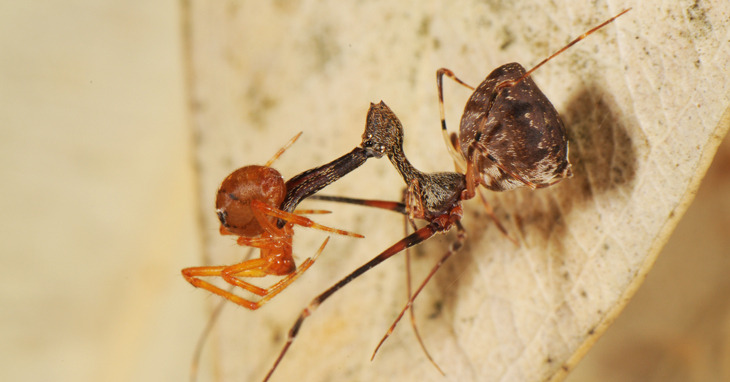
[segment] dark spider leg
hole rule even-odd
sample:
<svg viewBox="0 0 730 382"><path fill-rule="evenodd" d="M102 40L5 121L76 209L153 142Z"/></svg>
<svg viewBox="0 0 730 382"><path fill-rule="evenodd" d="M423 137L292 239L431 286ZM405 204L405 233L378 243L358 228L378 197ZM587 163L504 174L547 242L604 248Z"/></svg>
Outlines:
<svg viewBox="0 0 730 382"><path fill-rule="evenodd" d="M426 347L418 330L414 311L415 307L412 303L409 310L411 326L417 339L417 340L425 355L432 365L438 370L440 374L445 376L445 374L432 357ZM410 251L408 247L404 251L405 256L406 270L407 295L408 301L411 301L412 296L412 281L411 272ZM409 223L414 225L415 229L415 223L407 217L404 220L404 231L406 236L408 235Z"/></svg>
<svg viewBox="0 0 730 382"><path fill-rule="evenodd" d="M441 122L442 134L446 143L447 148L455 163L455 166L458 172L462 173L466 170L465 165L465 159L458 149L450 143L451 139L448 132L445 120L445 116L443 96L443 76L445 75L460 84L474 91L474 87L467 84L455 76L451 70L444 68L437 69L437 84L439 104L439 109Z"/></svg>
<svg viewBox="0 0 730 382"><path fill-rule="evenodd" d="M193 356L190 369L190 382L196 382L201 358L204 346L208 336L212 331L225 306L227 306L227 300L221 299L217 304L197 342ZM249 260L254 255L255 248L251 247L245 257L240 261L243 262ZM226 292L232 293L235 287L236 286L230 285Z"/></svg>
<svg viewBox="0 0 730 382"><path fill-rule="evenodd" d="M320 195L313 195L308 198L308 200L316 200L336 202L370 207L393 211L402 214L407 214L406 207L404 203L380 200L374 200L351 198L334 196Z"/></svg>
<svg viewBox="0 0 730 382"><path fill-rule="evenodd" d="M447 252L437 263L432 269L403 309L376 348L371 359L372 360L380 347L383 343L393 331L395 327L408 309L411 308L415 299L436 272L450 256L460 250L464 243L467 237L466 231L458 219L455 223L457 227L457 238L450 246Z"/></svg>
<svg viewBox="0 0 730 382"><path fill-rule="evenodd" d="M407 248L423 242L437 233L443 231L443 226L440 222L436 221L422 228L396 243L368 262L360 267L331 287L311 301L309 305L304 309L290 330L285 344L274 364L264 379L264 382L268 381L271 376L291 345L305 319L311 315L327 298L359 276L396 254Z"/></svg>
<svg viewBox="0 0 730 382"><path fill-rule="evenodd" d="M515 239L511 237L506 229L502 224L494 213L494 211L491 206L486 199L481 190L481 189L477 188L476 190L478 195L479 195L480 199L488 214L502 234L506 237L511 241L512 241L514 245L519 246L519 242Z"/></svg>
<svg viewBox="0 0 730 382"><path fill-rule="evenodd" d="M333 196L315 195L308 198L316 200L339 202L384 209L407 215L406 208L404 203L393 202L377 200L367 200ZM413 306L410 310L411 325L414 331L416 337L426 357L441 374L445 375L439 366L435 362L426 348L418 330L414 313ZM410 264L410 256L409 249L405 248L405 255L407 279L407 295L409 301L412 295ZM406 215L405 224L405 232L408 237L408 229L409 223L413 225L415 231L417 229L416 225Z"/></svg>

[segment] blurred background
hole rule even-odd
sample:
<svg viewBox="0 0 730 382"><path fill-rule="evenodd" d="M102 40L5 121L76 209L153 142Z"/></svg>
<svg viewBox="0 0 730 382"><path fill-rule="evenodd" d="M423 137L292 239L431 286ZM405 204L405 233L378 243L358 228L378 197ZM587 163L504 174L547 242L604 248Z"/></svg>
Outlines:
<svg viewBox="0 0 730 382"><path fill-rule="evenodd" d="M180 269L200 262L192 133L187 112L180 3L173 1L49 1L17 2L2 0L0 4L0 231L0 265L4 273L0 289L0 380L109 381L186 381L194 344L209 314L204 302L180 276ZM730 141L725 139L693 203L661 254L646 281L622 314L568 379L572 381L730 381L730 277L730 174Z"/></svg>
<svg viewBox="0 0 730 382"><path fill-rule="evenodd" d="M194 191L192 146L186 112L179 2L174 1L4 1L0 2L0 180L0 218L2 285L0 292L0 381L180 381L186 379L194 342L207 316L202 299L190 299L194 292L181 277L179 269L199 262Z"/></svg>

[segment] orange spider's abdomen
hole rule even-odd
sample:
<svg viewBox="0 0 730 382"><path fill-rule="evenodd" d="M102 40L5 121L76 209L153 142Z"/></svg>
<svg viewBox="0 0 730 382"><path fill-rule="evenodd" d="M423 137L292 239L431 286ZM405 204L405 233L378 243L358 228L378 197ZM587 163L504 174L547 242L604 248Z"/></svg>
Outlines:
<svg viewBox="0 0 730 382"><path fill-rule="evenodd" d="M229 175L222 183L218 191L216 199L216 211L221 222L221 234L231 234L246 237L256 237L265 231L253 214L250 203L253 199L258 200L272 207L278 208L285 196L286 192L284 179L278 171L272 168L258 165L252 165L240 168ZM274 218L268 218L273 222Z"/></svg>

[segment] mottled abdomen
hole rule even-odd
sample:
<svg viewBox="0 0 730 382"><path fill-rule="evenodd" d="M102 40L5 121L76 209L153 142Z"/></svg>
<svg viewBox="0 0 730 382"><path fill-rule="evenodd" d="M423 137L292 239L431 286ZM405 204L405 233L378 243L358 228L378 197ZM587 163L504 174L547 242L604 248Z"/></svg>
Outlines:
<svg viewBox="0 0 730 382"><path fill-rule="evenodd" d="M256 165L241 167L229 175L222 183L218 191L216 199L216 209L221 225L220 234L232 234L245 237L254 237L262 234L264 230L253 214L250 202L255 199L275 208L279 207L285 196L286 190L283 178L279 172L273 168ZM275 218L267 217L272 223Z"/></svg>
<svg viewBox="0 0 730 382"><path fill-rule="evenodd" d="M564 125L555 108L529 76L513 86L505 87L498 95L493 95L496 87L503 82L518 79L527 72L519 63L510 63L495 69L476 89L466 104L460 125L460 148L466 157L470 146L480 131L479 142L487 148L487 152L477 151L471 160L475 161L484 186L492 191L504 191L526 186L526 184L509 173L515 175L539 187L546 187L572 175L571 166L568 160L568 143Z"/></svg>

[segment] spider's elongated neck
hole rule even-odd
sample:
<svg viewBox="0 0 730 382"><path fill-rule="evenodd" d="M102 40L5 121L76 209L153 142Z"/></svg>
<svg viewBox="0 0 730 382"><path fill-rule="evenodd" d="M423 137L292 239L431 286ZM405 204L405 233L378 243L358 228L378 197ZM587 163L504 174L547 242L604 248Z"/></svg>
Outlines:
<svg viewBox="0 0 730 382"><path fill-rule="evenodd" d="M409 161L405 155L402 145L402 129L401 132L401 138L398 143L398 144L391 148L388 154L388 158L407 184L411 184L411 181L415 179L419 180L423 179L425 174L414 167Z"/></svg>
<svg viewBox="0 0 730 382"><path fill-rule="evenodd" d="M451 172L425 173L418 170L408 161L403 150L403 138L404 134L402 125L396 116L383 102L379 104L372 104L368 116L366 128L363 138L362 147L377 157L381 157L387 154L392 164L400 174L409 188L413 185L417 186L414 197L418 199L417 203L410 205L422 209L422 218L430 221L434 218L443 214L448 213L460 203L462 191L466 188L465 178L462 174Z"/></svg>

